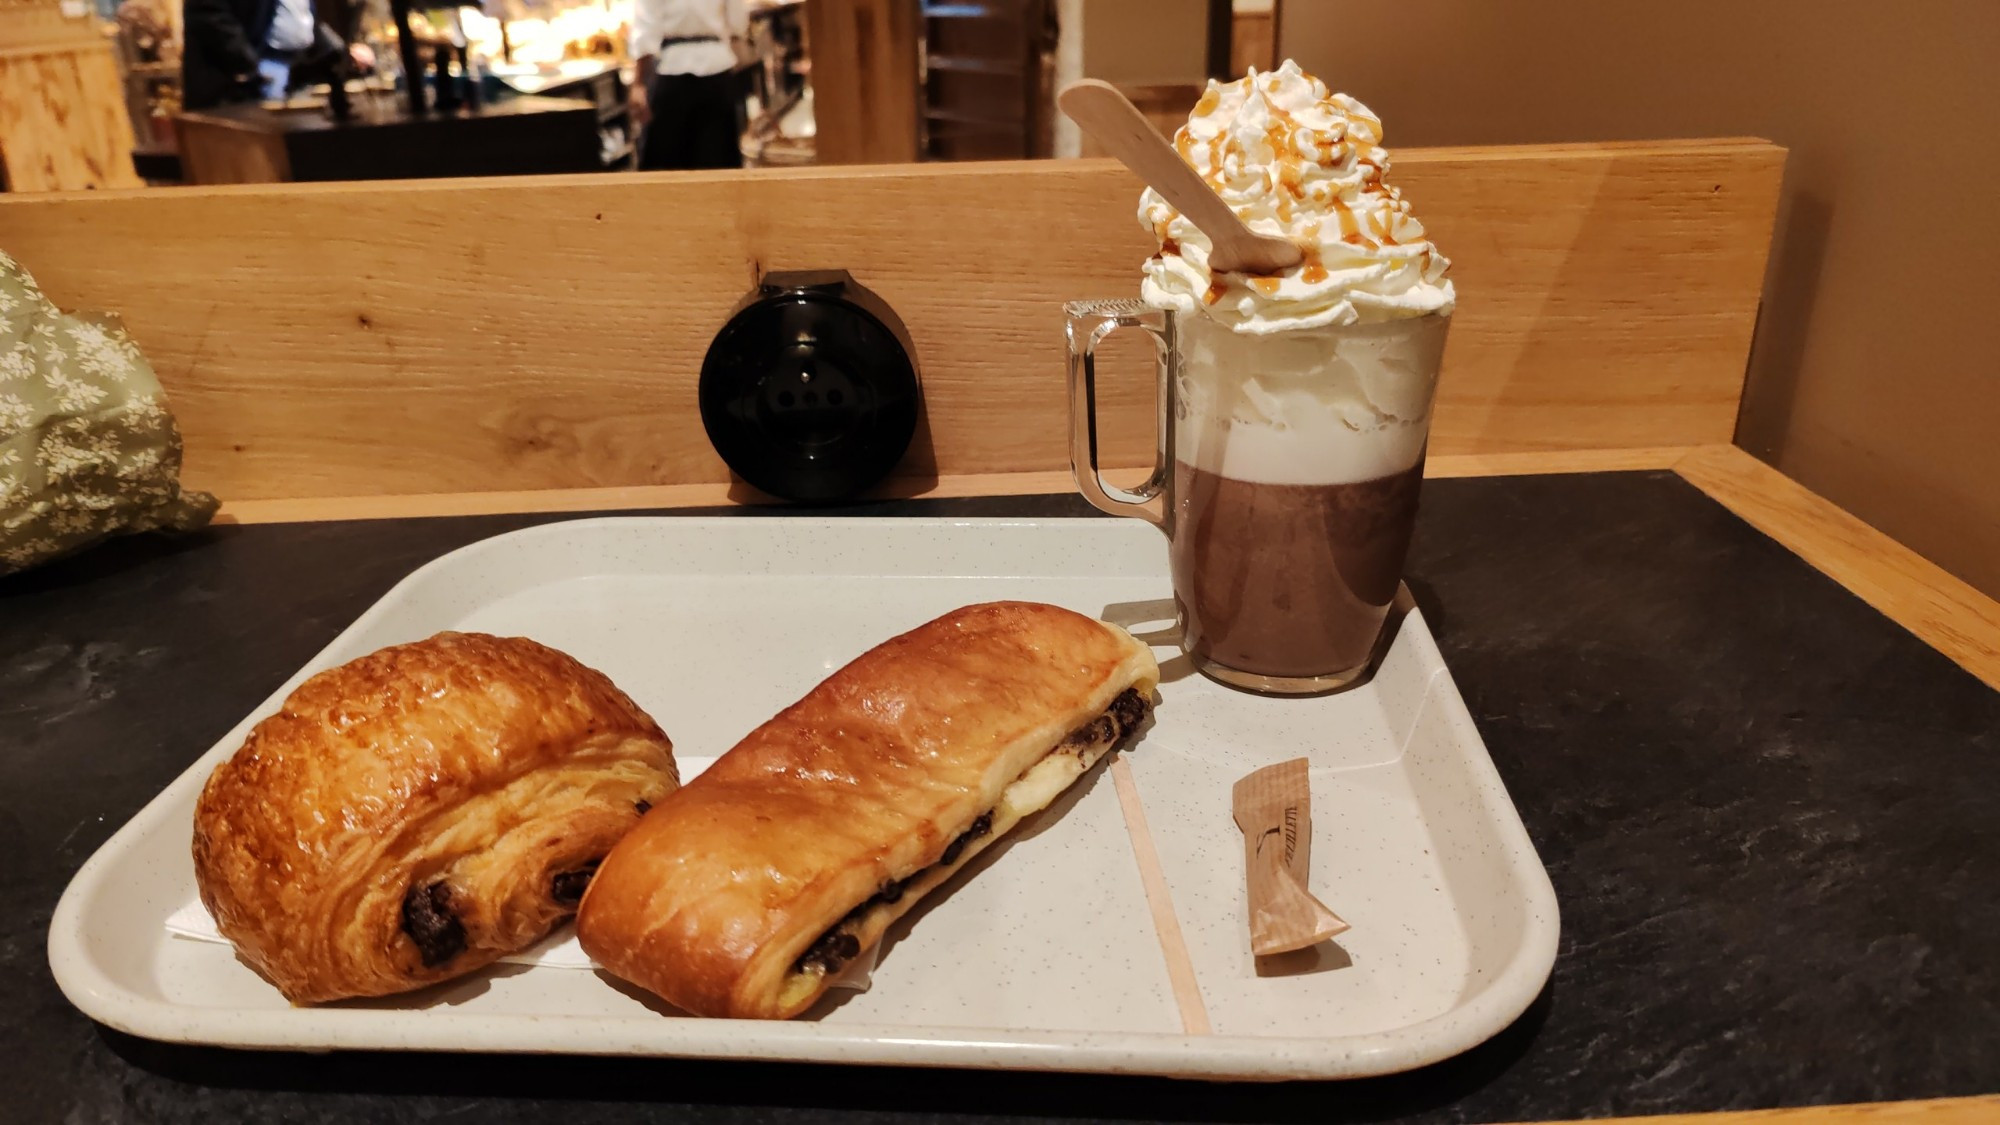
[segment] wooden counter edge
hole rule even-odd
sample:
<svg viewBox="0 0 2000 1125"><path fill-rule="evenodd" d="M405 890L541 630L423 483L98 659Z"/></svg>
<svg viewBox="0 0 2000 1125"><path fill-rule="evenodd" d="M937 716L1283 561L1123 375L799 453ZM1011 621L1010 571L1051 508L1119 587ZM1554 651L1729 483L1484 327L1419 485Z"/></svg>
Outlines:
<svg viewBox="0 0 2000 1125"><path fill-rule="evenodd" d="M244 524L547 512L609 512L679 507L774 504L779 502L739 482L487 492L243 500L226 502L216 522ZM1427 461L1426 475L1434 478L1672 468L1690 452L1688 446L1436 456ZM869 493L865 499L902 499L1071 493L1076 488L1068 471L1032 472L949 475L937 478L892 478ZM1118 470L1108 470L1113 481L1126 480Z"/></svg>
<svg viewBox="0 0 2000 1125"><path fill-rule="evenodd" d="M1543 162L1599 159L1630 154L1740 154L1747 150L1759 152L1762 159L1783 160L1786 149L1768 139L1752 136L1726 136L1710 138L1665 138L1656 140L1398 148L1395 156L1398 167L1445 161L1529 160ZM793 168L776 168L647 172L619 178L620 183L731 181L742 182L746 177L771 180L864 181L910 175L913 164L816 165ZM404 193L465 192L471 187L482 191L529 187L541 190L566 186L610 183L598 173L565 173L548 175L482 177L475 181L448 178L374 182ZM975 177L1017 169L1088 174L1122 166L1109 157L923 163L921 173L933 177ZM356 181L308 183L191 185L175 189L175 199L279 192L289 196L353 193ZM14 197L0 194L0 208L154 194L151 189L137 187L117 190L61 191Z"/></svg>
<svg viewBox="0 0 2000 1125"><path fill-rule="evenodd" d="M1833 1105L1592 1120L1630 1125L1798 1125L1826 1122L1836 1125L1989 1125L2000 1118L2000 1094L1970 1097Z"/></svg>
<svg viewBox="0 0 2000 1125"><path fill-rule="evenodd" d="M1693 448L1673 466L1682 477L1993 688L2000 689L2000 604L1742 449L1727 444Z"/></svg>

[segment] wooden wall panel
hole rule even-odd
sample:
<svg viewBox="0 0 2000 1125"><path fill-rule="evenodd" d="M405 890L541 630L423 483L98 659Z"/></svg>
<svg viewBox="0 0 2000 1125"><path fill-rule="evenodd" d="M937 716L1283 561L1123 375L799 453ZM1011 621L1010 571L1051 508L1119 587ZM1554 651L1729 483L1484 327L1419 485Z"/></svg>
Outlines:
<svg viewBox="0 0 2000 1125"><path fill-rule="evenodd" d="M710 336L762 269L846 267L900 310L918 346L929 411L908 473L1052 470L1066 465L1061 301L1132 293L1151 239L1134 218L1138 185L1120 166L1093 160L907 167L189 189L0 201L0 245L24 261L58 303L119 311L159 370L188 439L188 478L229 498L363 495L720 481L727 473L708 446L695 409L695 376ZM1431 449L1440 454L1700 444L1730 439L1783 154L1762 142L1694 143L1413 151L1398 156L1395 175L1452 256L1461 293ZM1150 457L1148 379L1134 370L1107 393L1111 463L1136 464Z"/></svg>
<svg viewBox="0 0 2000 1125"><path fill-rule="evenodd" d="M116 63L109 46L88 22L59 20L51 3L48 11L0 7L0 53L0 164L4 164L4 181L10 192L44 192L141 186L132 161L133 137Z"/></svg>
<svg viewBox="0 0 2000 1125"><path fill-rule="evenodd" d="M283 183L291 180L290 162L284 134L262 133L240 127L231 122L204 115L180 115L173 120L185 181L197 184L242 184Z"/></svg>
<svg viewBox="0 0 2000 1125"><path fill-rule="evenodd" d="M916 0L807 0L806 18L818 130L815 139L817 157L822 164L871 164L916 161L918 154L918 65Z"/></svg>
<svg viewBox="0 0 2000 1125"><path fill-rule="evenodd" d="M1234 76L1241 76L1251 68L1262 70L1274 69L1280 60L1276 56L1276 17L1274 9L1259 11L1236 10L1233 15L1231 45L1231 71Z"/></svg>

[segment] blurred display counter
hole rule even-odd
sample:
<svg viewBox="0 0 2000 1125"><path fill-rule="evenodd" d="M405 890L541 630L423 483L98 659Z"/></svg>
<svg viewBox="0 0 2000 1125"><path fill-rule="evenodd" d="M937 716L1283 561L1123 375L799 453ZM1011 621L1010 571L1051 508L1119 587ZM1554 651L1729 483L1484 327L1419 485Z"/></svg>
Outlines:
<svg viewBox="0 0 2000 1125"><path fill-rule="evenodd" d="M639 131L632 125L627 94L630 79L625 66L610 58L567 60L555 65L531 68L498 64L483 76L481 100L490 103L522 95L580 101L591 105L596 115L601 160L605 168L629 168L634 162Z"/></svg>
<svg viewBox="0 0 2000 1125"><path fill-rule="evenodd" d="M336 123L316 103L277 108L260 105L224 106L179 116L176 121L186 181L198 184L391 179L563 173L604 170L609 155L600 136L598 107L584 99L523 96L481 106L412 116L401 97L357 98L352 120Z"/></svg>

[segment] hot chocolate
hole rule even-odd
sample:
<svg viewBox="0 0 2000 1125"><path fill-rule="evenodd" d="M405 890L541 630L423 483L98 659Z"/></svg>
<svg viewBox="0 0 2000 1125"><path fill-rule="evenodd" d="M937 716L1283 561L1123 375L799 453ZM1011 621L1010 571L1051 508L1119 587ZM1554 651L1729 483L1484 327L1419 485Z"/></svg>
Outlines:
<svg viewBox="0 0 2000 1125"><path fill-rule="evenodd" d="M1186 648L1198 662L1268 677L1309 678L1365 665L1398 585L1411 536L1423 464L1388 476L1350 483L1307 485L1235 480L1176 461L1174 475L1174 523L1169 553Z"/></svg>
<svg viewBox="0 0 2000 1125"><path fill-rule="evenodd" d="M1184 645L1200 666L1226 679L1324 680L1333 687L1366 664L1401 576L1420 488L1432 385L1447 326L1440 316L1324 330L1249 336L1198 316L1177 319L1172 497L1167 531Z"/></svg>

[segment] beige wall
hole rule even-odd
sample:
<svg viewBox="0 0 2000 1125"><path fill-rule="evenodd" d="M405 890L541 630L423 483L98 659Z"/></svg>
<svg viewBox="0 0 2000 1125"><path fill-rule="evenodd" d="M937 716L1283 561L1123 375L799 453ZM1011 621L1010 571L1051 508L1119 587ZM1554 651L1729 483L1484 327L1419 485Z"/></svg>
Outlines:
<svg viewBox="0 0 2000 1125"><path fill-rule="evenodd" d="M1205 82L1206 76L1206 0L1083 0L1083 75L1119 84L1139 86Z"/></svg>
<svg viewBox="0 0 2000 1125"><path fill-rule="evenodd" d="M1739 429L1739 444L1987 591L2000 597L2000 274L2000 3L1995 0L1685 0L1644 4L1587 0L1494 3L1490 0L1289 0L1284 9L1281 51L1384 115L1389 146L1753 134L1790 147L1787 184ZM1396 51L1349 52L1348 43L1408 44Z"/></svg>

